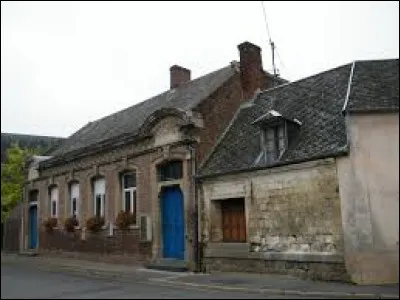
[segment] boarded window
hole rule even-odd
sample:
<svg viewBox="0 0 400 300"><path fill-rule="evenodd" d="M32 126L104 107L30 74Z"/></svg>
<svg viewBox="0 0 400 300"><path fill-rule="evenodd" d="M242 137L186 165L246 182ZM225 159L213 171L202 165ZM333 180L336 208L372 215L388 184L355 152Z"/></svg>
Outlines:
<svg viewBox="0 0 400 300"><path fill-rule="evenodd" d="M244 203L244 199L231 199L222 201L221 202L222 223L223 237L223 242L246 242L246 227Z"/></svg>

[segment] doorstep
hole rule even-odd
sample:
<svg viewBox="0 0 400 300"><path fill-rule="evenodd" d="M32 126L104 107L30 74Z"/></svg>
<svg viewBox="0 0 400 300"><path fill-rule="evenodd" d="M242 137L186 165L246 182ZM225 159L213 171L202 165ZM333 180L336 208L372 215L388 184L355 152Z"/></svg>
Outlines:
<svg viewBox="0 0 400 300"><path fill-rule="evenodd" d="M19 255L23 256L27 256L31 257L36 256L39 254L37 250L35 249L29 249L27 250L23 250L19 252Z"/></svg>
<svg viewBox="0 0 400 300"><path fill-rule="evenodd" d="M176 272L186 272L189 270L188 267L188 262L184 260L172 259L161 259L154 261L147 264L146 267L148 269Z"/></svg>

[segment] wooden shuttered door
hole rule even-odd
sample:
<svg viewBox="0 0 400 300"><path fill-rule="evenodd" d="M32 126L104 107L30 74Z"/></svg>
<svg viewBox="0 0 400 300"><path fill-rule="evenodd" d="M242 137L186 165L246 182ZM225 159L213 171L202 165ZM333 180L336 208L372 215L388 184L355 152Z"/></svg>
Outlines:
<svg viewBox="0 0 400 300"><path fill-rule="evenodd" d="M222 222L223 230L223 242L246 242L246 225L245 218L244 199L230 199L221 201Z"/></svg>

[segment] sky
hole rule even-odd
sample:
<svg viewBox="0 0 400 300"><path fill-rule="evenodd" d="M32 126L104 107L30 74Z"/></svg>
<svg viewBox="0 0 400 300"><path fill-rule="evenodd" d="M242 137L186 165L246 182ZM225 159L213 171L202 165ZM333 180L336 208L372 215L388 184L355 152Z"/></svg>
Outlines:
<svg viewBox="0 0 400 300"><path fill-rule="evenodd" d="M237 45L247 40L261 47L264 70L272 72L272 55L261 1L159 2L122 1L100 2L73 1L57 2L48 1L38 2L1 1L1 132L67 137L89 122L113 113L147 99L169 89L169 67L175 63L191 70L193 79L228 65L232 60L239 60ZM357 60L399 58L399 1L351 2L316 2L264 1L268 29L277 50L276 64L282 78L293 81Z"/></svg>

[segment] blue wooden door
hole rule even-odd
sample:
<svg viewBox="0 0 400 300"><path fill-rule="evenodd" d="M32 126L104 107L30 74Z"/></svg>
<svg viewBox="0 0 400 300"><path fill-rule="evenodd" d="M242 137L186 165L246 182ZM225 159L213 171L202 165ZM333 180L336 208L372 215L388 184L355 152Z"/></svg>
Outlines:
<svg viewBox="0 0 400 300"><path fill-rule="evenodd" d="M162 208L163 252L165 258L184 259L184 254L185 248L184 241L185 243L184 234L184 217L183 196L179 187L172 186L164 189L162 194L161 203Z"/></svg>
<svg viewBox="0 0 400 300"><path fill-rule="evenodd" d="M29 248L31 249L35 249L37 245L38 235L37 216L37 207L36 205L32 205L29 209Z"/></svg>

